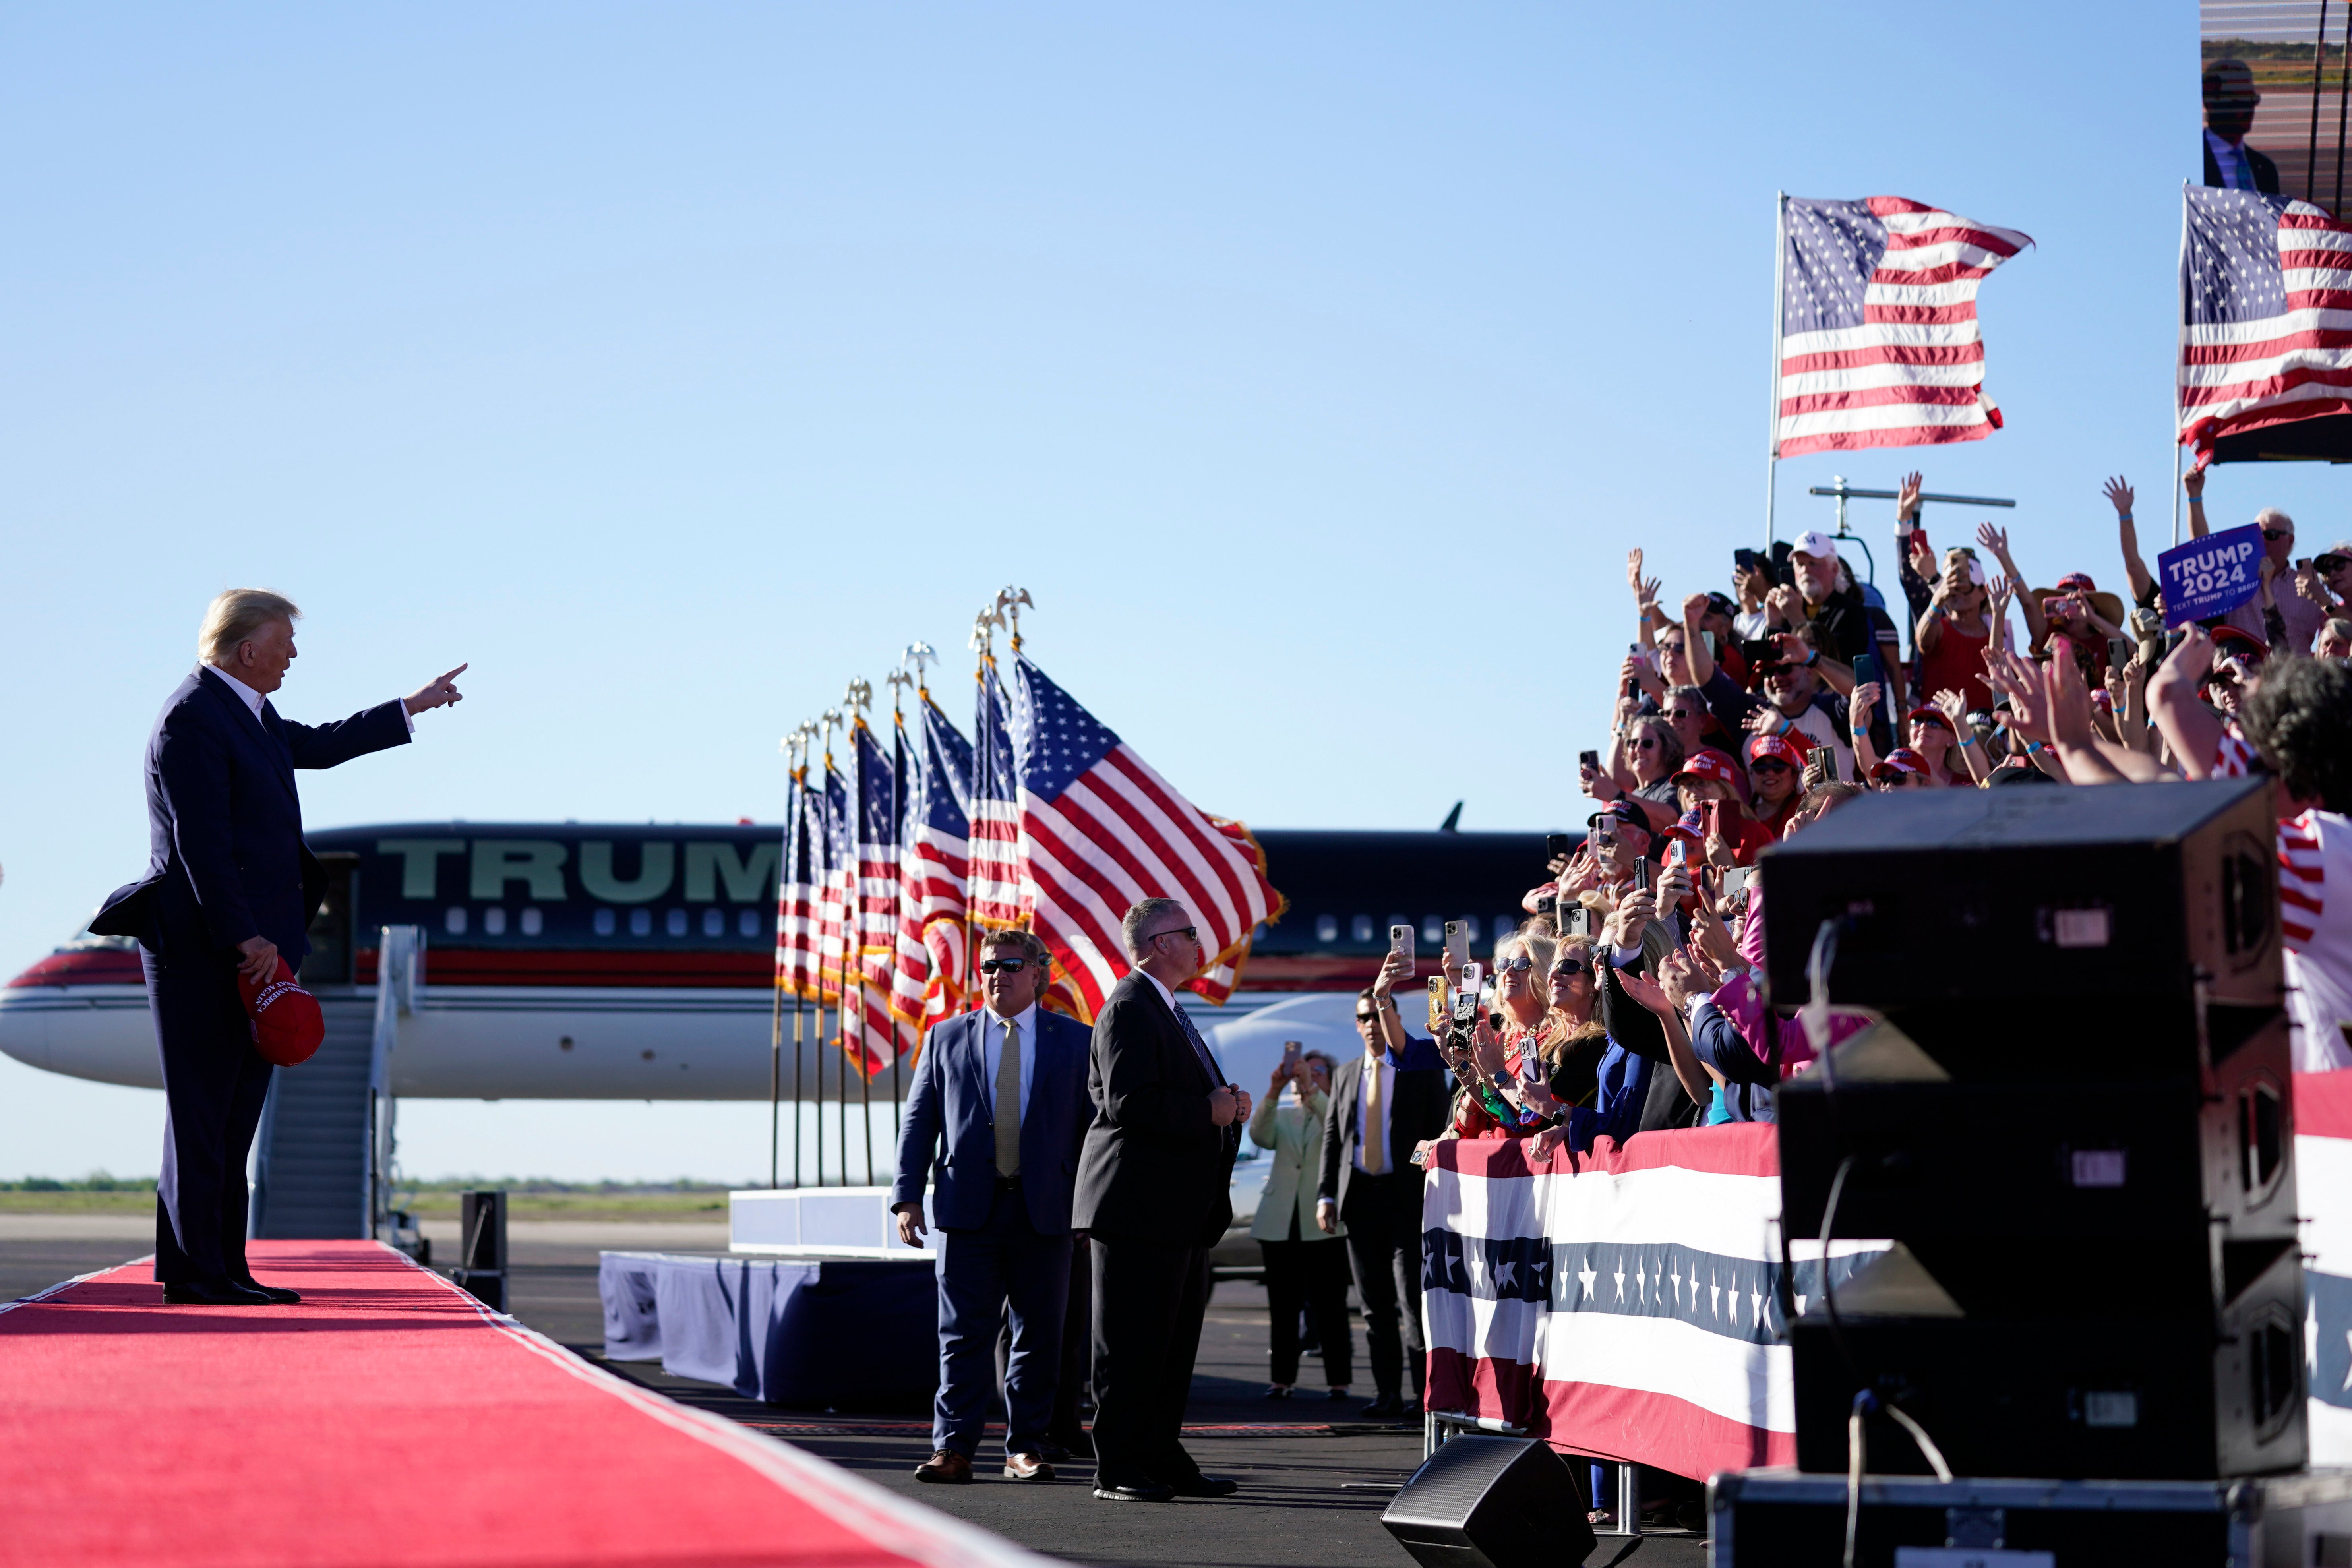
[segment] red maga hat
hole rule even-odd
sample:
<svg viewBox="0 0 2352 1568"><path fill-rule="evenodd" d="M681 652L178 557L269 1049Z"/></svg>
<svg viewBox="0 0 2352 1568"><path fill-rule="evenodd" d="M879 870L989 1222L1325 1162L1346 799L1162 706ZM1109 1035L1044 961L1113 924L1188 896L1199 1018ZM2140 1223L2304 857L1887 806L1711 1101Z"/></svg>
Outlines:
<svg viewBox="0 0 2352 1568"><path fill-rule="evenodd" d="M2238 627L2228 626L2215 627L2210 635L2217 654L2227 656L2251 655L2257 658L2267 658L2270 649L2263 642Z"/></svg>
<svg viewBox="0 0 2352 1568"><path fill-rule="evenodd" d="M1806 753L1812 748L1810 741L1800 732L1792 731L1786 735L1760 735L1750 738L1746 749L1750 763L1768 757L1782 761L1793 769L1802 769Z"/></svg>
<svg viewBox="0 0 2352 1568"><path fill-rule="evenodd" d="M1930 771L1924 759L1916 752L1907 748L1895 748L1870 771L1874 781L1902 774L1927 774Z"/></svg>
<svg viewBox="0 0 2352 1568"><path fill-rule="evenodd" d="M1924 704L1909 710L1906 716L1906 722L1922 721L1943 725L1949 731L1955 728L1948 714L1937 707Z"/></svg>
<svg viewBox="0 0 2352 1568"><path fill-rule="evenodd" d="M291 1067L306 1061L319 1049L324 1036L323 1014L316 996L299 985L292 968L280 956L274 977L259 985L239 973L239 989L251 1023L255 1049L274 1066Z"/></svg>
<svg viewBox="0 0 2352 1568"><path fill-rule="evenodd" d="M1712 780L1737 785L1739 781L1738 772L1730 757L1726 753L1713 747L1704 747L1687 755L1673 779L1677 782L1685 777Z"/></svg>

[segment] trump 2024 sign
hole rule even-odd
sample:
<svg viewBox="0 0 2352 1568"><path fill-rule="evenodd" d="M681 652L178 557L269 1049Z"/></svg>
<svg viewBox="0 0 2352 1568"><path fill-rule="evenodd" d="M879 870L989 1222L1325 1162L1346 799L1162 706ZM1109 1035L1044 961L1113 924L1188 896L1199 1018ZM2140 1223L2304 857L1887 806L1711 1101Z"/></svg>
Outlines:
<svg viewBox="0 0 2352 1568"><path fill-rule="evenodd" d="M2259 564L2264 547L2260 525L2252 524L2210 535L2161 552L2158 563L2167 627L2176 627L2189 622L2229 614L2252 598L2260 587Z"/></svg>

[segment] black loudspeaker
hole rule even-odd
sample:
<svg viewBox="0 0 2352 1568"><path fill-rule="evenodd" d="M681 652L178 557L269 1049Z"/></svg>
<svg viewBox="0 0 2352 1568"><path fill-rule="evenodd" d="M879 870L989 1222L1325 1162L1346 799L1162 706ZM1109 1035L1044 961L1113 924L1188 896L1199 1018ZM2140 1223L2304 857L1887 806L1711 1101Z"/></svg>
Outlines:
<svg viewBox="0 0 2352 1568"><path fill-rule="evenodd" d="M1884 1010L1947 1065L1939 1023L1966 1028L1979 1052L2000 1054L1996 1070L2027 1077L2087 1046L2123 1059L2103 1076L2126 1076L2137 1069L2082 1028L2053 1028L2047 1053L2018 1053L2001 1014L2019 1004L2051 1008L2053 1026L2151 1011L2160 1018L2198 999L2267 1011L2282 1002L2275 826L2267 778L2041 790L1903 791L1859 798L1761 858L1769 972L1774 1003L1793 1005L1808 998L1807 963L1823 920L1842 925L1830 980L1831 999Z"/></svg>
<svg viewBox="0 0 2352 1568"><path fill-rule="evenodd" d="M2213 1307L2196 1270L2147 1267L2132 1249L2111 1249L2097 1266L2063 1270L2059 1249L1988 1263L1960 1292L1946 1293L1923 1262L1902 1247L1858 1270L1838 1290L1836 1321L1816 1299L1791 1323L1799 1468L1807 1472L1844 1472L1848 1463L1848 1421L1858 1385L1901 1407L1925 1428L1956 1474L2153 1479L2239 1477L2296 1470L2307 1461L2300 1254L2290 1237L2237 1260L2253 1277L2227 1282L2228 1300ZM1865 1417L1866 1466L1871 1474L1927 1474L1931 1468L1908 1433L1882 1413ZM2006 1310L1983 1308L2005 1273L2011 1300Z"/></svg>
<svg viewBox="0 0 2352 1568"><path fill-rule="evenodd" d="M1570 1467L1542 1441L1466 1434L1447 1441L1425 1460L1385 1510L1381 1522L1423 1568L1552 1568L1583 1562L1596 1544L1583 1492Z"/></svg>
<svg viewBox="0 0 2352 1568"><path fill-rule="evenodd" d="M2292 1064L2285 1016L2277 1012L2252 1038L2200 1074L2100 1082L1953 1080L1889 1024L1839 1047L1827 1072L1815 1068L1781 1084L1777 1094L1784 1221L1792 1236L1818 1236L1836 1173L1853 1160L1838 1196L1837 1232L1849 1237L2137 1239L2188 1238L2201 1251L2210 1235L2228 1243L2295 1237L2296 1190L2293 1165ZM2099 1030L2098 1047L2120 1057L2157 1048L2149 1042ZM2196 1055L2194 1041L2171 1054ZM2036 1046L2011 1036L2021 1052Z"/></svg>

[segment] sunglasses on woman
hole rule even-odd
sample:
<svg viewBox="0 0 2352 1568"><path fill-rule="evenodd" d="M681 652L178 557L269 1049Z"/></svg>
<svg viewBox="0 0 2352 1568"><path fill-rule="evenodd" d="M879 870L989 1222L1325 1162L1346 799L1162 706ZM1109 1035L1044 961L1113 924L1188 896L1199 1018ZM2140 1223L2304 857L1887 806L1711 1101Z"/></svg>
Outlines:
<svg viewBox="0 0 2352 1568"><path fill-rule="evenodd" d="M1496 966L1496 973L1499 974L1507 973L1528 973L1533 968L1533 961L1528 954L1522 953L1509 959L1498 961Z"/></svg>

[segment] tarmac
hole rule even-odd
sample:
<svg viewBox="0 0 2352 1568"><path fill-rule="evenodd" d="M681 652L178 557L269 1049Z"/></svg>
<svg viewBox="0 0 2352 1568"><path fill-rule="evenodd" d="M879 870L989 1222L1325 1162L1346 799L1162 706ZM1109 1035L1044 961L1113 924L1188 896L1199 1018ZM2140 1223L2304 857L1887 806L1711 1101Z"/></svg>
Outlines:
<svg viewBox="0 0 2352 1568"><path fill-rule="evenodd" d="M927 1410L856 1415L791 1411L736 1397L730 1391L665 1375L655 1363L604 1363L595 1255L602 1247L705 1250L704 1226L634 1225L605 1227L563 1223L562 1236L537 1237L520 1222L509 1227L509 1310L525 1322L601 1365L665 1394L776 1436L882 1486L1058 1559L1094 1565L1197 1564L1203 1568L1316 1568L1412 1563L1379 1522L1382 1508L1420 1459L1420 1429L1369 1426L1354 1420L1361 1401L1328 1402L1318 1391L1285 1401L1265 1400L1267 1336L1264 1289L1249 1283L1222 1283L1213 1296L1199 1356L1187 1426L1225 1428L1188 1435L1187 1443L1205 1470L1241 1481L1235 1497L1155 1505L1103 1503L1091 1498L1091 1461L1067 1461L1053 1484L1007 1482L984 1463L969 1487L919 1484L911 1471L929 1452ZM0 1216L0 1300L12 1299L146 1252L120 1216ZM1703 1536L1667 1530L1636 1538L1602 1536L1589 1568L1695 1568L1707 1561ZM1360 1394L1369 1396L1360 1325L1356 1328Z"/></svg>

